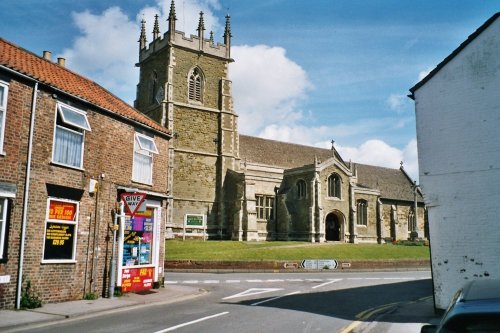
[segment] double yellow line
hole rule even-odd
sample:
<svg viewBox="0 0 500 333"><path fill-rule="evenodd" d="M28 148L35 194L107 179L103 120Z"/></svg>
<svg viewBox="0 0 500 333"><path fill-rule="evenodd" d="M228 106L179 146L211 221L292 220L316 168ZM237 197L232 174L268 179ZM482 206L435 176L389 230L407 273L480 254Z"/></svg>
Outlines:
<svg viewBox="0 0 500 333"><path fill-rule="evenodd" d="M355 317L357 320L353 322L341 331L338 333L352 333L352 331L362 323L366 321L371 317L382 312L391 308L394 308L401 304L401 302L394 302L396 303L391 303L368 309L356 315ZM406 303L410 304L426 300L433 296L427 296L414 301Z"/></svg>

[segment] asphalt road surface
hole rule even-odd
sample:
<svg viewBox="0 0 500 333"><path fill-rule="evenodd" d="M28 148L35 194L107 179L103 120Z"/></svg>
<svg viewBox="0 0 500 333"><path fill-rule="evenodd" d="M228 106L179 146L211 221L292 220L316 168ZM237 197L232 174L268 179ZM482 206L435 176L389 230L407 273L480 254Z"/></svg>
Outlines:
<svg viewBox="0 0 500 333"><path fill-rule="evenodd" d="M233 273L223 274L201 273L167 273L166 285L176 284L189 285L208 291L202 296L170 304L141 306L133 309L112 311L83 318L70 319L60 324L33 329L25 332L134 332L160 333L169 332L191 333L252 332L283 332L287 333L300 332L368 332L373 333L393 331L397 332L397 327L406 327L404 332L418 332L419 323L406 323L404 319L395 319L393 323L385 314L406 303L430 297L432 293L430 272L406 272L322 273Z"/></svg>

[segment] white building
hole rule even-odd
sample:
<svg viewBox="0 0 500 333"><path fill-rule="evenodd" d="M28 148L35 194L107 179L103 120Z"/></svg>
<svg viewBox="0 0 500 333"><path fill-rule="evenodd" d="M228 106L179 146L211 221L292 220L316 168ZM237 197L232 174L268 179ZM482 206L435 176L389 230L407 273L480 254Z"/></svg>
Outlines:
<svg viewBox="0 0 500 333"><path fill-rule="evenodd" d="M430 230L431 254L436 308L445 309L454 292L466 282L473 279L500 278L500 166L500 13L496 13L445 59L423 80L410 89L410 97L415 100L420 179L428 214Z"/></svg>

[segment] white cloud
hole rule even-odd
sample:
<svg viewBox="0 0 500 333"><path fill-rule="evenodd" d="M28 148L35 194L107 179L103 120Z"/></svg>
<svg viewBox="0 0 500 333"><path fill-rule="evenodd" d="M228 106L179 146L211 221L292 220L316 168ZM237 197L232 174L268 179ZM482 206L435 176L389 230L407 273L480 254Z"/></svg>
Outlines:
<svg viewBox="0 0 500 333"><path fill-rule="evenodd" d="M385 167L392 168L397 168L400 166L400 162L403 161L404 170L409 174L412 179L418 179L418 160L416 139L412 139L402 150L391 146L381 140L374 139L366 141L358 147L349 147L347 146L335 145L336 148L345 160L351 160L354 162Z"/></svg>
<svg viewBox="0 0 500 333"><path fill-rule="evenodd" d="M386 102L390 109L399 113L403 111L408 105L409 104L407 96L398 94L392 94L387 98Z"/></svg>
<svg viewBox="0 0 500 333"><path fill-rule="evenodd" d="M61 56L67 59L67 67L88 77L92 77L97 82L119 96L135 96L135 87L132 83L137 81L138 77L133 65L138 56L138 46L135 38L128 39L123 36L133 36L138 34L137 25L129 20L119 7L111 7L98 16L87 11L72 14L74 22L83 34L75 40L72 47L64 50Z"/></svg>
<svg viewBox="0 0 500 333"><path fill-rule="evenodd" d="M71 47L64 50L60 56L67 59L67 67L92 79L127 102L132 104L135 97L138 80L138 69L133 65L138 61L139 49L138 41L140 30L140 21L144 18L146 22L147 39L151 43L154 17L158 13L161 35L167 31L167 19L170 9L171 0L157 0L157 7L144 7L133 21L118 7L111 7L100 13L96 14L86 11L72 14L74 23L80 31L80 36L76 38ZM211 30L218 31L221 27L217 18L213 15L212 10L220 7L218 0L185 0L176 6L178 30L185 26L188 36L195 33L199 20L199 12L204 11L205 34L207 39Z"/></svg>
<svg viewBox="0 0 500 333"><path fill-rule="evenodd" d="M434 68L435 67L431 67L427 68L427 69L420 72L419 73L418 78L418 82L425 78Z"/></svg>
<svg viewBox="0 0 500 333"><path fill-rule="evenodd" d="M293 124L303 117L302 111L297 110L297 104L305 95L306 90L312 87L305 72L301 67L286 56L286 50L280 47L272 47L264 45L246 46L233 46L232 55L235 61L231 66L229 74L233 84L233 91L235 108L240 116L239 126L242 133L255 134L267 124L277 123L282 124Z"/></svg>

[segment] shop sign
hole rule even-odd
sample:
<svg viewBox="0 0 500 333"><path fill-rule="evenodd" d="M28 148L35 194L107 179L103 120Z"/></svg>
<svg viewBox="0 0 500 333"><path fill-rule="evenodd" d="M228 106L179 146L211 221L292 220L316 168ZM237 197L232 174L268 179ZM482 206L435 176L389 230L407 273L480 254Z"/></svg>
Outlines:
<svg viewBox="0 0 500 333"><path fill-rule="evenodd" d="M138 267L136 268L124 268L122 272L122 282L121 284L122 292L133 292L151 289L153 287L154 271L154 267Z"/></svg>
<svg viewBox="0 0 500 333"><path fill-rule="evenodd" d="M75 224L68 224L53 222L47 222L46 229L45 239L45 243L44 260L62 260L66 259L69 260L73 258L73 240L75 232Z"/></svg>
<svg viewBox="0 0 500 333"><path fill-rule="evenodd" d="M75 221L76 211L76 204L74 203L60 201L52 200L51 199L49 207L49 220Z"/></svg>

